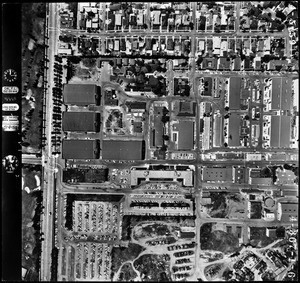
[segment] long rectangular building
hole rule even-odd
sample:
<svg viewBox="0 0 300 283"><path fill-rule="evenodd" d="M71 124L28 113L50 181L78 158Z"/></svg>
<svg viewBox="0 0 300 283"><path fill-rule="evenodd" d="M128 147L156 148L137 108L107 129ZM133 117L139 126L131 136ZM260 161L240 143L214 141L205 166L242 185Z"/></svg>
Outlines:
<svg viewBox="0 0 300 283"><path fill-rule="evenodd" d="M274 110L291 110L292 104L292 80L287 78L273 78L272 81L271 103L271 109Z"/></svg>
<svg viewBox="0 0 300 283"><path fill-rule="evenodd" d="M63 140L62 145L62 158L65 159L98 159L100 154L100 147L99 145L100 141L98 140Z"/></svg>
<svg viewBox="0 0 300 283"><path fill-rule="evenodd" d="M240 145L240 115L236 113L231 113L230 117L229 115L228 132L228 146L233 147L239 147Z"/></svg>
<svg viewBox="0 0 300 283"><path fill-rule="evenodd" d="M240 77L231 77L229 83L229 108L232 110L236 110L240 109L240 100L241 86L241 82L242 82Z"/></svg>
<svg viewBox="0 0 300 283"><path fill-rule="evenodd" d="M100 113L90 112L64 112L63 115L63 121L62 125L63 131L80 132L99 132L100 130Z"/></svg>
<svg viewBox="0 0 300 283"><path fill-rule="evenodd" d="M270 140L270 147L277 147L282 148L282 147L286 148L290 147L291 129L291 117L289 116L272 116L271 119Z"/></svg>
<svg viewBox="0 0 300 283"><path fill-rule="evenodd" d="M82 106L95 105L100 105L100 87L94 84L66 84L65 86L64 84L63 95L64 103L66 104Z"/></svg>
<svg viewBox="0 0 300 283"><path fill-rule="evenodd" d="M102 159L107 160L144 160L145 156L145 141L139 140L125 140L127 141L119 140L103 140L102 143Z"/></svg>

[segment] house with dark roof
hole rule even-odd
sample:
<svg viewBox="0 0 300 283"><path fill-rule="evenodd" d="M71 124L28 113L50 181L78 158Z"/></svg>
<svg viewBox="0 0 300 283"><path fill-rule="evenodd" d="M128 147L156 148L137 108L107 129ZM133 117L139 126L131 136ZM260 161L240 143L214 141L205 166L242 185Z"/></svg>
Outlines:
<svg viewBox="0 0 300 283"><path fill-rule="evenodd" d="M80 132L99 132L100 130L100 120L101 118L100 113L90 112L83 112L79 111L81 112L63 112L62 127L63 131Z"/></svg>
<svg viewBox="0 0 300 283"><path fill-rule="evenodd" d="M76 105L81 106L96 105L100 105L100 87L94 84L66 84L65 86L64 84L63 95L63 99L65 104Z"/></svg>
<svg viewBox="0 0 300 283"><path fill-rule="evenodd" d="M218 60L218 69L221 70L230 70L231 64L230 58L226 57L220 57Z"/></svg>
<svg viewBox="0 0 300 283"><path fill-rule="evenodd" d="M141 140L103 140L102 143L102 159L105 160L144 160L145 156L145 141Z"/></svg>
<svg viewBox="0 0 300 283"><path fill-rule="evenodd" d="M68 140L64 139L62 143L62 158L65 159L98 159L100 154L100 141L98 140Z"/></svg>

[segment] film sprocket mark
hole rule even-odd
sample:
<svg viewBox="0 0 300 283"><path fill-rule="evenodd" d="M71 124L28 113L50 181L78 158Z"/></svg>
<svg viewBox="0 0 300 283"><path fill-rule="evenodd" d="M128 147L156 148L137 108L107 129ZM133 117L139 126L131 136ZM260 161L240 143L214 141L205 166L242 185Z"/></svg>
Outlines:
<svg viewBox="0 0 300 283"><path fill-rule="evenodd" d="M2 93L7 94L15 94L19 92L19 88L16 86L3 86L2 89Z"/></svg>

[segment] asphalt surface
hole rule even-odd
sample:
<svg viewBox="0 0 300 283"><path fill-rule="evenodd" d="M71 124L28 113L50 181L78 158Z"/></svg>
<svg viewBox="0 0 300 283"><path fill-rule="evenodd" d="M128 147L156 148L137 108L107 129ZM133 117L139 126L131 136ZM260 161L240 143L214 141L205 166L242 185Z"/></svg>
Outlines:
<svg viewBox="0 0 300 283"><path fill-rule="evenodd" d="M47 53L49 61L48 77L47 80L49 84L46 100L45 128L46 144L45 148L43 150L43 155L45 159L44 168L44 177L43 200L44 212L42 220L42 230L45 239L42 243L41 266L40 277L41 281L50 281L51 277L51 255L54 241L53 228L53 218L55 214L54 208L55 200L55 180L54 176L55 158L52 154L52 144L51 140L52 122L53 107L52 90L54 86L54 56L57 52L57 46L59 33L57 28L59 19L58 14L58 5L55 3L49 3L49 13L47 14L48 24L48 35L49 39Z"/></svg>

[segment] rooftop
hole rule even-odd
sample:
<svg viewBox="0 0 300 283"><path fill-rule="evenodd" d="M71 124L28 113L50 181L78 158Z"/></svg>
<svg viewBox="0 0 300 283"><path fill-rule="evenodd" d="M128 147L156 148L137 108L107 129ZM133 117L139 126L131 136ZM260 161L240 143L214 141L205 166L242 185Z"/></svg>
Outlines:
<svg viewBox="0 0 300 283"><path fill-rule="evenodd" d="M144 141L138 140L125 140L127 141L119 140L103 140L102 145L102 159L109 160L142 160L144 159L145 143Z"/></svg>
<svg viewBox="0 0 300 283"><path fill-rule="evenodd" d="M62 145L62 158L65 159L97 159L99 154L100 149L99 148L99 140L63 140Z"/></svg>
<svg viewBox="0 0 300 283"><path fill-rule="evenodd" d="M99 132L100 130L100 113L88 112L63 112L63 121L62 125L63 131L85 132Z"/></svg>
<svg viewBox="0 0 300 283"><path fill-rule="evenodd" d="M97 86L94 84L67 84L65 85L64 86L63 93L64 103L67 104L82 106L86 106L92 104L94 104L99 105L100 99L100 91L98 91Z"/></svg>

